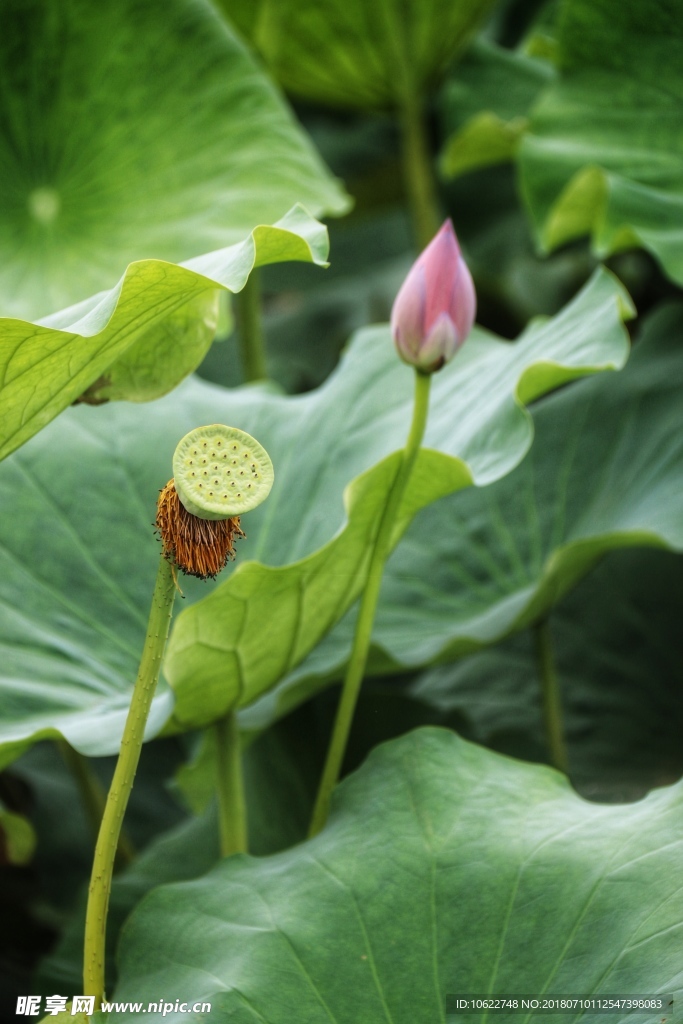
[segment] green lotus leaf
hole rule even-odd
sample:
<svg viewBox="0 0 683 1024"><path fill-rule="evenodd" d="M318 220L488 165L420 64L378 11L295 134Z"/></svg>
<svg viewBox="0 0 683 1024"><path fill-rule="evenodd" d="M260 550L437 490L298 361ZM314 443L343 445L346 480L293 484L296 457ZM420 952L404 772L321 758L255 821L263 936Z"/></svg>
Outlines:
<svg viewBox="0 0 683 1024"><path fill-rule="evenodd" d="M233 857L196 882L163 887L150 894L134 913L121 936L117 1000L142 1002L148 1022L163 1019L146 1006L161 999L210 1002L212 1016L240 1024L305 1024L445 1021L449 995L521 993L549 994L658 994L668 997L657 1019L670 1015L669 999L683 996L680 951L683 899L678 867L683 836L683 784L656 791L638 803L616 807L589 804L575 794L563 776L547 768L514 761L465 742L446 730L423 729L381 746L337 790L328 827L313 840L268 858ZM135 1012L111 1012L110 1024L141 1019ZM480 1011L455 1018L468 1024L486 1020ZM522 1018L505 1012L495 1017L506 1024ZM193 1014L180 1012L175 1019L190 1020Z"/></svg>
<svg viewBox="0 0 683 1024"><path fill-rule="evenodd" d="M677 781L683 774L683 700L680 619L683 602L683 555L657 549L615 550L555 608L548 621L561 698L563 725L571 782L584 796L609 802L638 799L652 788ZM411 695L442 715L463 715L471 737L498 750L531 760L550 759L542 718L539 668L533 634L527 629L492 647L455 662L435 666L420 674L410 689Z"/></svg>
<svg viewBox="0 0 683 1024"><path fill-rule="evenodd" d="M18 797L22 810L30 819L37 840L31 864L32 887L22 895L22 887L12 884L18 908L23 908L21 930L23 947L44 950L48 939L69 922L76 902L90 875L94 842L100 822L96 809L88 803L74 773L67 766L61 744L47 742L36 745L3 775L3 786ZM176 800L170 796L166 783L169 775L178 767L182 744L175 740L163 740L144 748L136 776L134 790L126 812L125 830L129 846L137 853L134 864L143 858L140 851L160 833L177 825L184 815ZM103 800L112 775L114 758L91 760L85 768L100 786ZM32 972L30 990L35 994L53 995L62 992L81 992L81 984L47 985ZM16 961L10 954L2 971L4 979L18 978ZM7 907L2 920L6 932L18 916ZM82 951L83 929L81 924L77 956L82 979ZM174 881L178 876L172 873L165 877Z"/></svg>
<svg viewBox="0 0 683 1024"><path fill-rule="evenodd" d="M399 462L395 454L352 482L343 495L348 519L346 529L308 556L269 568L255 561L241 565L226 583L178 618L170 638L163 670L176 694L173 727L186 729L207 723L235 706L247 706L282 679L322 639L360 592L372 538ZM623 292L614 292L614 280L599 271L582 295L555 320L533 326L514 347L491 341L471 341L450 367L436 377L425 444L399 518L394 544L419 509L472 483L482 486L505 474L528 446L527 417L518 403L529 402L562 382L585 374L587 366L606 365L593 348L598 336L593 322L583 334L585 310L595 302L607 317L603 326L619 349L623 342L620 315L630 315ZM290 518L279 510L273 493L268 503L268 521L278 524ZM323 480L317 479L312 511L320 517ZM387 374L381 385L389 397L393 388ZM391 348L383 331L385 353ZM318 444L325 437L318 429ZM364 399L371 398L366 384ZM573 370L564 362L569 357Z"/></svg>
<svg viewBox="0 0 683 1024"><path fill-rule="evenodd" d="M161 684L146 733L155 735L174 713L169 728L188 729L213 721L234 706L250 704L301 661L350 606L362 586L378 520L395 473L411 414L413 372L396 358L388 325L359 331L336 372L321 388L298 397L279 396L269 385L229 391L190 379L170 397L141 408L114 403L97 410L82 405L70 410L0 466L0 565L0 601L4 607L0 630L3 759L9 761L34 740L60 733L79 751L92 755L116 751L143 641L159 550L151 535L157 493L169 477L172 456L179 439L199 424L228 422L256 437L271 455L276 479L268 501L242 519L249 539L239 542L237 568L214 589L191 579L182 583L189 600L209 594L177 617L163 669L175 692ZM622 320L631 310L627 294L609 273L599 270L582 292L555 319L533 325L513 346L477 330L453 362L435 378L426 442L405 500L394 542L421 506L471 483L486 485L512 470L532 444L532 420L524 405L552 388L596 370L622 366L629 348Z"/></svg>
<svg viewBox="0 0 683 1024"><path fill-rule="evenodd" d="M200 817L190 818L171 828L154 840L142 851L131 865L116 875L113 881L107 924L107 976L110 985L115 975L116 966L113 955L118 934L130 912L149 891L159 885L194 878L205 873L220 860L218 823L215 805ZM65 991L80 991L82 980L83 936L87 896L87 891L82 891L75 910L71 914L57 946L41 963L34 981L34 990L49 993Z"/></svg>
<svg viewBox="0 0 683 1024"><path fill-rule="evenodd" d="M680 514L680 486L683 464L679 435L680 381L683 377L683 305L662 306L645 324L625 371L617 375L602 375L547 398L534 409L535 440L529 455L515 471L492 486L447 498L420 513L387 566L373 633L370 672L395 672L457 658L498 642L512 632L524 630L545 614L612 549L645 545L683 552L683 524ZM248 724L255 726L273 715L275 706L286 708L342 674L353 636L353 611L279 687L248 712Z"/></svg>
<svg viewBox="0 0 683 1024"><path fill-rule="evenodd" d="M559 39L560 78L543 96L532 115L530 131L523 139L520 154L521 186L541 244L547 250L588 233L599 256L635 246L645 247L659 260L666 273L678 283L683 283L683 257L680 241L683 230L683 42L680 28L683 6L679 0L659 0L651 4L625 4L617 0L569 0L563 7Z"/></svg>
<svg viewBox="0 0 683 1024"><path fill-rule="evenodd" d="M429 87L439 80L451 60L465 45L492 5L490 0L408 0L384 0L378 5L368 5L361 0L263 0L251 32L253 39L279 81L292 93L312 100L337 106L379 109L403 104L406 96ZM222 5L230 16L231 0L222 0Z"/></svg>
<svg viewBox="0 0 683 1024"><path fill-rule="evenodd" d="M253 36L258 20L259 12L262 0L219 0L218 4L228 15L231 24L237 28L242 37L253 43Z"/></svg>
<svg viewBox="0 0 683 1024"><path fill-rule="evenodd" d="M277 225L256 227L244 241L177 265L156 260L132 262L115 287L36 323L0 318L0 460L19 447L77 399L94 405L113 399L148 401L171 390L199 364L214 339L220 290L241 291L254 267L284 260L302 260L325 266L327 251L327 230L300 207L293 208Z"/></svg>
<svg viewBox="0 0 683 1024"><path fill-rule="evenodd" d="M303 733L296 717L275 724L246 748L243 757L250 851L258 856L277 852L305 838L320 766L311 748L310 737ZM208 795L201 815L188 818L154 838L124 870L118 871L113 880L107 927L107 977L110 990L116 975L115 953L118 935L128 915L148 892L159 885L197 878L205 873L220 860L218 817L215 802L215 762L212 761ZM81 892L77 905L70 915L58 944L41 963L33 982L33 992L80 992L82 980L83 939L87 891L82 879L88 867L87 863L80 874ZM159 761L159 749L170 741L160 741L147 748L148 761ZM205 738L214 738L214 730L207 730ZM17 767L21 773L22 761Z"/></svg>
<svg viewBox="0 0 683 1024"><path fill-rule="evenodd" d="M330 175L282 99L248 51L206 0L168 0L162 6L127 0L105 5L94 0L2 0L0 50L3 115L0 125L0 313L33 320L84 299L120 278L132 261L151 258L176 263L242 240L258 224L272 224L300 201L313 215L344 212L349 202L341 187Z"/></svg>
<svg viewBox="0 0 683 1024"><path fill-rule="evenodd" d="M522 137L528 126L528 114L539 93L554 77L554 67L547 62L500 47L479 39L468 51L445 85L441 97L444 125L449 135L440 156L440 171L445 178L452 178L477 168L512 160L516 154Z"/></svg>

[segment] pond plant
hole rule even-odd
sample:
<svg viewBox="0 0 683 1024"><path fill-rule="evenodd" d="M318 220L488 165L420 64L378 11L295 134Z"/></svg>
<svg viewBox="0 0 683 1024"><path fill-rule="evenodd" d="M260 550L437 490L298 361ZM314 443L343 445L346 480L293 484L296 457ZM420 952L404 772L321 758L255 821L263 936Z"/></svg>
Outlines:
<svg viewBox="0 0 683 1024"><path fill-rule="evenodd" d="M392 485L380 514L355 628L354 639L344 680L340 702L311 823L310 834L314 835L323 828L327 818L332 790L338 781L356 704L364 675L383 572L400 508L406 489L411 486L414 466L423 440L428 414L431 376L450 361L469 335L475 318L476 300L472 278L459 250L452 223L447 221L416 262L402 286L392 309L392 334L398 355L415 370L415 390L411 426Z"/></svg>
<svg viewBox="0 0 683 1024"><path fill-rule="evenodd" d="M121 741L121 748L104 808L93 863L85 925L84 995L94 997L97 1010L105 994L104 972L106 924L113 871L123 820L132 788L169 631L177 583L176 571L202 579L215 578L234 554L234 539L245 536L240 525L240 516L258 506L269 494L273 480L273 466L266 452L254 438L237 428L215 424L193 429L179 443L173 457L174 476L162 489L158 498L156 523L162 548L141 661ZM227 847L224 852L234 852L243 846L242 804L225 798L221 804ZM239 773L239 740L234 725L229 734L237 753L228 752L227 767ZM239 795L239 780L226 775L220 793Z"/></svg>
<svg viewBox="0 0 683 1024"><path fill-rule="evenodd" d="M559 1006L574 1021L614 1020L677 1024L683 999L683 718L681 448L683 0L624 5L620 0L384 0L170 0L164 4L0 0L0 805L1 1015L125 1022L160 1019L279 1024L482 1024L492 1018L547 1024Z"/></svg>

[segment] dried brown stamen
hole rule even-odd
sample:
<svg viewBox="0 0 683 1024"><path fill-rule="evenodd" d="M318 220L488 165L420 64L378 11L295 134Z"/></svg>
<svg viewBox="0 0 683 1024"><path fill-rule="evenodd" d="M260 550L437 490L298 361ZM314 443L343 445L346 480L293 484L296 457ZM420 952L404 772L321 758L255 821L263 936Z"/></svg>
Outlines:
<svg viewBox="0 0 683 1024"><path fill-rule="evenodd" d="M245 538L238 516L217 520L206 520L189 513L180 501L173 478L161 491L158 499L156 525L161 537L164 555L186 574L204 579L214 578L235 554L233 544L234 538Z"/></svg>

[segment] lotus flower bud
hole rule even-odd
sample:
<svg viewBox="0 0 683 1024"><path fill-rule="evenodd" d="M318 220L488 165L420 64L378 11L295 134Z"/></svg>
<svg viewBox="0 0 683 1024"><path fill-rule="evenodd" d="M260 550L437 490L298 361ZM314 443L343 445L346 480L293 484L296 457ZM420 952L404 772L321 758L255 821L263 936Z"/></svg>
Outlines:
<svg viewBox="0 0 683 1024"><path fill-rule="evenodd" d="M391 322L393 338L400 357L423 373L432 373L438 370L454 356L469 334L476 314L476 297L472 279L461 253L450 218L414 263L397 296L392 309Z"/></svg>

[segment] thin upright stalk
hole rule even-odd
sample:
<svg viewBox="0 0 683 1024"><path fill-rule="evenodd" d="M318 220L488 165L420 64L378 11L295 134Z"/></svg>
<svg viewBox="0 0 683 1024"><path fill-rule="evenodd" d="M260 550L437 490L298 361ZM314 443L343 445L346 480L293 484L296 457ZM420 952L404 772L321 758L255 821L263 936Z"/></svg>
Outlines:
<svg viewBox="0 0 683 1024"><path fill-rule="evenodd" d="M441 220L437 198L435 181L425 125L423 104L420 97L411 89L406 89L400 109L400 117L402 140L403 170L416 245L419 250L424 249L439 229Z"/></svg>
<svg viewBox="0 0 683 1024"><path fill-rule="evenodd" d="M145 643L122 739L120 751L107 799L95 850L86 915L84 959L84 995L95 996L95 1011L99 1008L105 992L105 947L106 925L115 855L126 807L130 796L143 742L145 727L156 688L163 654L168 634L176 588L171 564L161 555L151 607Z"/></svg>
<svg viewBox="0 0 683 1024"><path fill-rule="evenodd" d="M56 744L78 788L88 824L95 838L98 834L106 801L104 789L92 771L86 758L77 751L65 740L61 739ZM135 856L135 850L128 837L122 829L119 839L115 866L120 867L131 862Z"/></svg>
<svg viewBox="0 0 683 1024"><path fill-rule="evenodd" d="M408 438L379 526L370 561L366 583L361 599L351 654L309 832L311 836L317 834L324 826L328 816L331 793L338 780L367 660L373 624L386 560L398 512L420 448L427 420L431 376L415 370L415 397L412 422Z"/></svg>
<svg viewBox="0 0 683 1024"><path fill-rule="evenodd" d="M217 789L218 794L221 856L226 857L235 853L246 852L248 848L248 840L246 808L242 767L242 755L240 737L236 714L234 710L214 724L216 744Z"/></svg>
<svg viewBox="0 0 683 1024"><path fill-rule="evenodd" d="M264 335L261 314L261 292L258 270L253 269L243 289L235 296L237 309L237 322L240 352L243 372L246 381L260 380L267 378Z"/></svg>
<svg viewBox="0 0 683 1024"><path fill-rule="evenodd" d="M548 620L544 618L534 626L534 634L541 686L542 708L546 740L552 763L555 767L566 774L568 770L568 759L563 730L561 697L559 683L554 660L551 635Z"/></svg>

